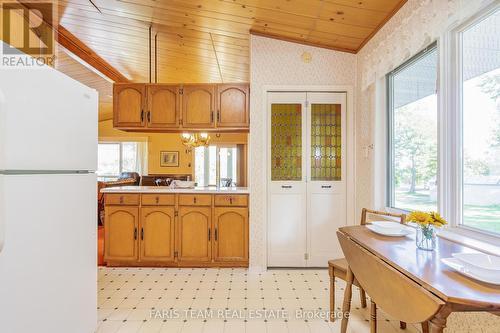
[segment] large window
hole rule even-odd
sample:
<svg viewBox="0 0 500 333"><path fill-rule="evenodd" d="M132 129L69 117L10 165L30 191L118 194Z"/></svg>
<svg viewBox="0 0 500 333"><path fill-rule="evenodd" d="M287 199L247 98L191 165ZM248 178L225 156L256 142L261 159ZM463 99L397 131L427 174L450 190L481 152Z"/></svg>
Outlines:
<svg viewBox="0 0 500 333"><path fill-rule="evenodd" d="M199 147L195 148L195 181L198 186L217 186L222 187L238 185L239 183L239 179L238 175L239 171L240 160L238 152L239 150L236 145L211 145L207 147Z"/></svg>
<svg viewBox="0 0 500 333"><path fill-rule="evenodd" d="M461 80L462 128L462 209L462 225L490 232L500 233L500 9L474 22L460 32Z"/></svg>
<svg viewBox="0 0 500 333"><path fill-rule="evenodd" d="M403 210L437 210L437 173L438 169L437 120L437 69L438 57L435 43L392 72L388 74L388 98L389 120L388 202L389 206L395 208Z"/></svg>
<svg viewBox="0 0 500 333"><path fill-rule="evenodd" d="M117 179L122 172L140 172L140 158L139 143L135 142L103 142L98 144L98 167L97 174L99 179L104 181Z"/></svg>

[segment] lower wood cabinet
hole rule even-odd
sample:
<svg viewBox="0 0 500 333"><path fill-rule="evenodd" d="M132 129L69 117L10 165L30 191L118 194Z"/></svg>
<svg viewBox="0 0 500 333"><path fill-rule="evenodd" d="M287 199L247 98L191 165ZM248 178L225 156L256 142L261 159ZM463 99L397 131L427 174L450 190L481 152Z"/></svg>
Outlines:
<svg viewBox="0 0 500 333"><path fill-rule="evenodd" d="M138 237L139 217L139 211L138 207L122 206L105 206L105 248L104 259L107 261L119 261L123 262L128 261L137 261L138 245L137 241Z"/></svg>
<svg viewBox="0 0 500 333"><path fill-rule="evenodd" d="M214 211L214 257L215 261L248 261L248 208L222 207L216 207Z"/></svg>
<svg viewBox="0 0 500 333"><path fill-rule="evenodd" d="M186 194L161 194L157 195L147 194L115 194L106 194L105 203L105 260L109 266L177 266L200 267L222 266L227 267L247 267L249 258L248 253L248 196L240 194L236 195Z"/></svg>
<svg viewBox="0 0 500 333"><path fill-rule="evenodd" d="M142 261L167 262L174 262L175 240L175 207L141 207L140 236L140 250L139 259Z"/></svg>
<svg viewBox="0 0 500 333"><path fill-rule="evenodd" d="M211 207L196 207L182 206L179 207L178 232L178 260L181 262L189 261L194 262L207 262L211 260Z"/></svg>

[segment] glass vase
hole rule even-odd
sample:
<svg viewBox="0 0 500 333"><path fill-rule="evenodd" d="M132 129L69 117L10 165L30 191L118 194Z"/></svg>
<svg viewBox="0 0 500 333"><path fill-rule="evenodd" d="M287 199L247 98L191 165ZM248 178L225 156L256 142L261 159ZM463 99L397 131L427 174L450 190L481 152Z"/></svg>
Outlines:
<svg viewBox="0 0 500 333"><path fill-rule="evenodd" d="M420 249L429 251L433 251L435 249L436 245L436 233L435 228L434 226L429 224L430 225L420 225L417 227L416 236L416 246Z"/></svg>

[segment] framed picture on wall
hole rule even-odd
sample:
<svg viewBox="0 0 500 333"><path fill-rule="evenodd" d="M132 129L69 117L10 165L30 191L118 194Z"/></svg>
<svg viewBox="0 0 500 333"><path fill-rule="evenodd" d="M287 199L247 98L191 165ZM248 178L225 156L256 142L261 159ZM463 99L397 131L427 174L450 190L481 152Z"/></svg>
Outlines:
<svg viewBox="0 0 500 333"><path fill-rule="evenodd" d="M160 154L160 166L163 167L178 167L179 165L179 152L177 151L161 151Z"/></svg>

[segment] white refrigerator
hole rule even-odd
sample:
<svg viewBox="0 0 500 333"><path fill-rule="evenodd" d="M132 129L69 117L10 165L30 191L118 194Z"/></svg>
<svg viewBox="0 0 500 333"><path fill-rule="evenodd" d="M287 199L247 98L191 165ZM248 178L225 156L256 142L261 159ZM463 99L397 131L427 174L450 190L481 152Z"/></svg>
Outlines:
<svg viewBox="0 0 500 333"><path fill-rule="evenodd" d="M0 333L90 333L95 331L97 319L96 194L97 140L98 109L97 92L49 67L27 69L0 69Z"/></svg>

